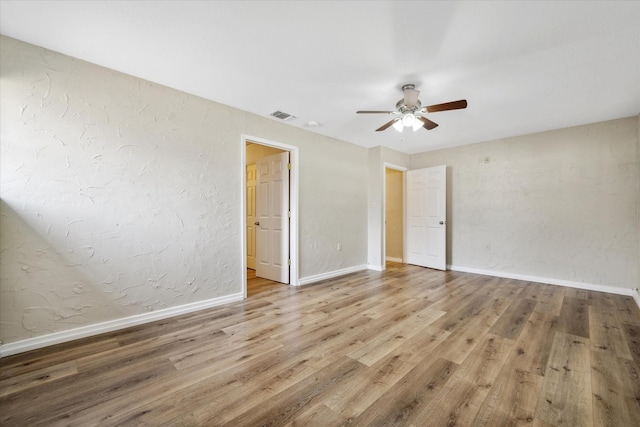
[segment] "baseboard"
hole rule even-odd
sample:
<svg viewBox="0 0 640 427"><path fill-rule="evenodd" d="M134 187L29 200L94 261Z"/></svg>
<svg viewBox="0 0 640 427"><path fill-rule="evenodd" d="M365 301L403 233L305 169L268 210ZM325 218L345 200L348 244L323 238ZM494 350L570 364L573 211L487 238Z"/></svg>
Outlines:
<svg viewBox="0 0 640 427"><path fill-rule="evenodd" d="M379 265L374 265L368 264L366 268L370 270L378 271L381 272L385 270L386 268L385 266Z"/></svg>
<svg viewBox="0 0 640 427"><path fill-rule="evenodd" d="M324 280L333 278L352 273L362 271L368 269L368 265L360 265L343 269L306 277L298 279L299 286L306 285Z"/></svg>
<svg viewBox="0 0 640 427"><path fill-rule="evenodd" d="M402 258L392 257L386 257L386 261L401 263L403 263L403 259Z"/></svg>
<svg viewBox="0 0 640 427"><path fill-rule="evenodd" d="M640 309L640 295L637 290L619 287L600 285L549 278L512 273L489 270L478 269L452 265L447 265L447 268L453 271L465 272L490 276L513 279L553 285L569 287L588 290L623 295L632 296Z"/></svg>
<svg viewBox="0 0 640 427"><path fill-rule="evenodd" d="M0 345L0 358L53 345L126 328L193 312L233 302L240 301L244 298L242 293L239 293L225 296L155 311L136 315L72 329L10 343Z"/></svg>
<svg viewBox="0 0 640 427"><path fill-rule="evenodd" d="M639 308L640 308L640 293L638 292L638 288L630 290L632 291L632 296Z"/></svg>

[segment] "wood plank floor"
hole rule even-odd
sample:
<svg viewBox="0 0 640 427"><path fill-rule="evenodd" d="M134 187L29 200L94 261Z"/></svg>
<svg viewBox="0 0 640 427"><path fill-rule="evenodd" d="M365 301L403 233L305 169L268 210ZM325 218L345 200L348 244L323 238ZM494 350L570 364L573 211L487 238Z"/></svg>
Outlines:
<svg viewBox="0 0 640 427"><path fill-rule="evenodd" d="M249 279L248 300L187 315L0 359L0 425L7 426L296 426L393 426L640 426L640 312L631 297L455 272L443 272L391 263L385 272L365 271L297 289L255 278Z"/></svg>

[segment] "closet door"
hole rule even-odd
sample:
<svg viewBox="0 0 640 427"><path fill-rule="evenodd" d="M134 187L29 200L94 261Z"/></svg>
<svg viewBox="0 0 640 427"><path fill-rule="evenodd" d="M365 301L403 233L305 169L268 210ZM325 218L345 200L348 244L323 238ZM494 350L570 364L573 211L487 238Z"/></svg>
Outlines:
<svg viewBox="0 0 640 427"><path fill-rule="evenodd" d="M446 271L446 165L422 169L407 171L407 177L406 240L407 250L407 263Z"/></svg>

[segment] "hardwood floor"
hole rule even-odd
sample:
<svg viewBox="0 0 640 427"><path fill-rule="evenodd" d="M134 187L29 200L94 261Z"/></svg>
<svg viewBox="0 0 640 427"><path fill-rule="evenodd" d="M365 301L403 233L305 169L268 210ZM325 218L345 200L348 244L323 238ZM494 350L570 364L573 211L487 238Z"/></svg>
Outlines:
<svg viewBox="0 0 640 427"><path fill-rule="evenodd" d="M443 272L392 263L385 272L365 271L297 289L250 278L248 300L91 338L0 359L0 424L4 426L158 426L241 426L278 425L331 426L350 425L463 426L640 426L640 312L631 297L454 272Z"/></svg>
<svg viewBox="0 0 640 427"><path fill-rule="evenodd" d="M276 289L274 288L283 287L288 288L288 285L280 283L257 277L256 276L256 271L251 269L247 269L247 297L251 298L259 294L269 291Z"/></svg>

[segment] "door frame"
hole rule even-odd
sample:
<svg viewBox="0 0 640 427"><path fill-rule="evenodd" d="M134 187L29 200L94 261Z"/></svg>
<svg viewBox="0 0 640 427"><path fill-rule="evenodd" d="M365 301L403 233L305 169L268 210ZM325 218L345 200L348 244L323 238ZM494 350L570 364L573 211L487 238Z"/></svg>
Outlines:
<svg viewBox="0 0 640 427"><path fill-rule="evenodd" d="M240 199L241 213L241 271L243 298L247 299L247 276L246 272L247 268L246 221L246 144L249 142L276 148L290 153L290 163L293 165L290 171L289 206L291 213L289 235L289 254L291 261L289 279L289 285L294 286L299 286L299 240L298 236L299 230L298 226L299 198L299 151L298 147L258 137L242 134L241 137L241 195Z"/></svg>
<svg viewBox="0 0 640 427"><path fill-rule="evenodd" d="M382 240L381 238L382 246L381 250L382 256L381 264L383 272L386 268L386 207L386 169L391 169L399 171L403 173L402 187L403 195L403 216L406 211L406 173L409 169L405 167L397 165L391 163L383 162L382 197ZM403 252L402 257L404 263L406 251L406 221L403 217L403 228L402 232L403 246Z"/></svg>

